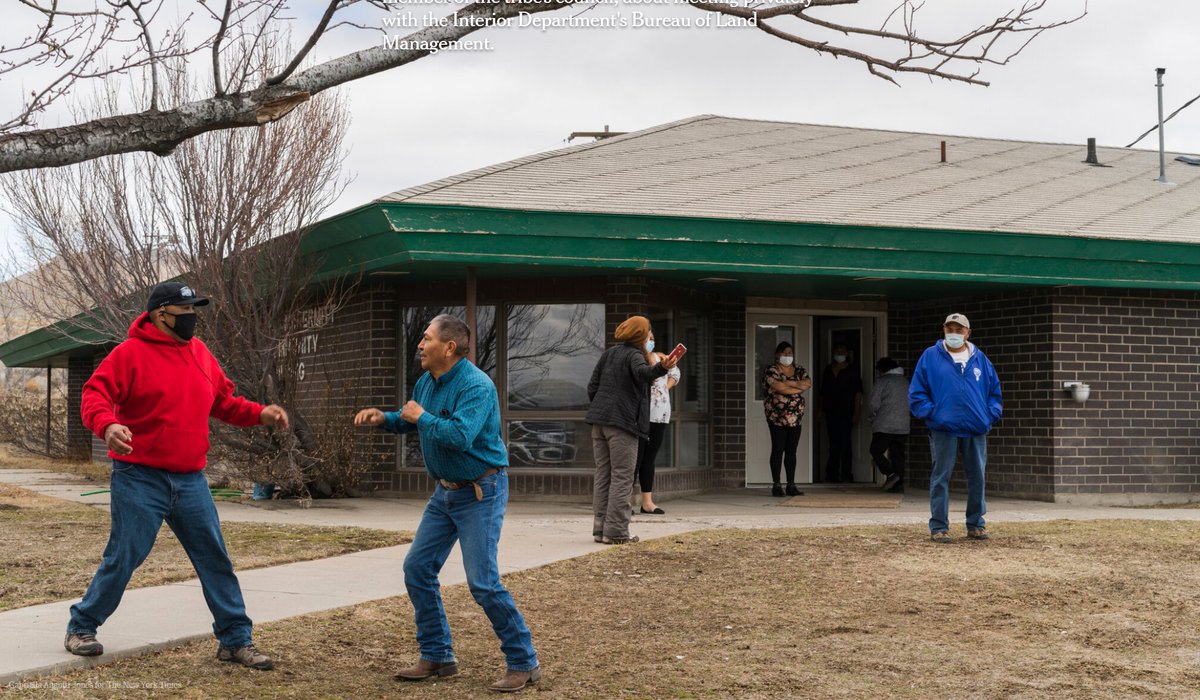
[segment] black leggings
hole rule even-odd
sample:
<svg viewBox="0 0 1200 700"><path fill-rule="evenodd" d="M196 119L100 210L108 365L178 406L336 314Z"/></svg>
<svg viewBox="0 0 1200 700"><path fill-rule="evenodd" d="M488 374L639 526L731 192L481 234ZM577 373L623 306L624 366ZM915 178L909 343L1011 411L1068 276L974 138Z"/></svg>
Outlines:
<svg viewBox="0 0 1200 700"><path fill-rule="evenodd" d="M768 423L771 441L770 468L773 483L780 484L781 461L786 474L788 484L794 484L797 460L796 452L802 429L799 425L791 427L778 426Z"/></svg>
<svg viewBox="0 0 1200 700"><path fill-rule="evenodd" d="M640 480L640 488L643 493L652 493L653 489L656 457L662 445L668 424L651 422L649 429L649 441L639 441L638 456L634 476Z"/></svg>

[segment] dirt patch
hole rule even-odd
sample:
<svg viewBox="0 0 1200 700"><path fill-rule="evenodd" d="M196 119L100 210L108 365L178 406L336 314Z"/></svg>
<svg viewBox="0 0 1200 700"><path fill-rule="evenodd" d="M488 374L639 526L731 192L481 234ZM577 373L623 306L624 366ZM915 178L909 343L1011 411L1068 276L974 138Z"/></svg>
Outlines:
<svg viewBox="0 0 1200 700"><path fill-rule="evenodd" d="M0 610L81 597L101 559L111 526L108 512L92 507L46 496L0 482ZM401 544L411 541L411 533L344 527L324 527L247 523L224 523L222 528L231 558L238 570L328 557L358 551ZM136 571L130 587L142 587L189 579L195 576L191 564L169 528L164 527L148 560Z"/></svg>
<svg viewBox="0 0 1200 700"><path fill-rule="evenodd" d="M630 545L506 577L506 582L529 621L545 672L543 682L524 697L569 698L1020 698L1189 697L1200 687L1200 605L1195 594L1200 582L1200 522L1059 522L992 525L994 540L935 545L921 526L700 532ZM343 697L484 698L504 664L489 624L463 585L443 590L463 673L449 680L399 685L391 675L417 655L410 605L402 597L261 626L256 634L260 647L276 655L278 670L266 675L214 663L212 640L51 679L58 689L25 691L49 697L146 697L167 682L172 697Z"/></svg>

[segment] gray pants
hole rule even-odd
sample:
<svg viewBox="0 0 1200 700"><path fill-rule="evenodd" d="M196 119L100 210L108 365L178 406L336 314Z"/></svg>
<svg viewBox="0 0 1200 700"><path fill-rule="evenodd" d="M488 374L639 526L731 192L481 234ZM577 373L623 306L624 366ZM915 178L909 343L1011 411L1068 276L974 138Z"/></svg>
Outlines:
<svg viewBox="0 0 1200 700"><path fill-rule="evenodd" d="M629 501L632 490L637 459L639 439L635 434L611 426L593 425L592 430L593 449L596 465L593 488L593 503L594 517L593 534L614 538L628 537L631 509Z"/></svg>

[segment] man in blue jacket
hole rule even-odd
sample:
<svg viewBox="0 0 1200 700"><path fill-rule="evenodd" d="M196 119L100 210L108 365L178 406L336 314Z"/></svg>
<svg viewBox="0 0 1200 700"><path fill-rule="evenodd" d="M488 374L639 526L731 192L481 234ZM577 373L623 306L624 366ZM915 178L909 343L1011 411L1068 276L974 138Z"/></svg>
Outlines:
<svg viewBox="0 0 1200 700"><path fill-rule="evenodd" d="M912 416L925 421L928 429L933 466L930 478L931 538L936 543L950 543L948 512L949 482L958 454L962 453L968 488L966 519L968 538L983 540L991 538L985 527L984 477L986 461L986 437L992 426L1002 415L1000 382L993 366L981 350L968 341L971 331L969 320L963 314L951 313L944 322L944 338L925 350L914 368L908 396Z"/></svg>

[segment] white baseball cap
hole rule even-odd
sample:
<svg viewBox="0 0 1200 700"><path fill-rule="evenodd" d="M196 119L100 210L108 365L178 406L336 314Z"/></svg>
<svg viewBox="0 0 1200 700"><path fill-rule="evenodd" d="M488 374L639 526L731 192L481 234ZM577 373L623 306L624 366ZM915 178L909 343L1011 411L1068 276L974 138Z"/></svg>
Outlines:
<svg viewBox="0 0 1200 700"><path fill-rule="evenodd" d="M958 313L952 313L946 317L943 325L947 325L951 323L956 323L968 329L971 327L968 319L965 315Z"/></svg>

